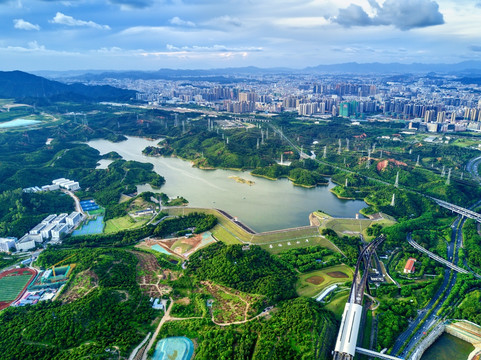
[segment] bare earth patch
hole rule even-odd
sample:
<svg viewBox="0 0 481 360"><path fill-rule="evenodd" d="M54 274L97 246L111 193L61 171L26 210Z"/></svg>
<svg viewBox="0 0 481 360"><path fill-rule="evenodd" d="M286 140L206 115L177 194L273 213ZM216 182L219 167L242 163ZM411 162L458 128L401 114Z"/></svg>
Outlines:
<svg viewBox="0 0 481 360"><path fill-rule="evenodd" d="M314 276L313 276L306 279L305 281L312 284L316 285L320 285L325 279L321 276L316 276L318 275Z"/></svg>
<svg viewBox="0 0 481 360"><path fill-rule="evenodd" d="M338 271L333 271L335 272L329 272L327 273L330 277L335 278L348 278L350 277L346 274L342 272Z"/></svg>
<svg viewBox="0 0 481 360"><path fill-rule="evenodd" d="M71 282L67 291L60 295L60 300L64 303L69 303L79 299L85 296L98 286L98 276L92 270L88 269L77 274Z"/></svg>
<svg viewBox="0 0 481 360"><path fill-rule="evenodd" d="M181 305L184 305L185 306L190 304L190 300L189 297L186 297L179 299L175 301L177 303Z"/></svg>
<svg viewBox="0 0 481 360"><path fill-rule="evenodd" d="M172 290L170 286L159 283L163 280L174 280L173 273L169 270L163 270L159 265L155 256L151 254L134 251L132 251L139 261L137 265L137 280L143 292L150 297L158 298L169 293Z"/></svg>

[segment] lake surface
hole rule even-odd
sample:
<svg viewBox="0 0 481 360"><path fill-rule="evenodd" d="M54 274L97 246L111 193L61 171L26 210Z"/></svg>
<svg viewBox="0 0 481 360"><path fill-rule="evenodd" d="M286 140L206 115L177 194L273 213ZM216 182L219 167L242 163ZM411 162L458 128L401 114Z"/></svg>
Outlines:
<svg viewBox="0 0 481 360"><path fill-rule="evenodd" d="M26 119L19 119L21 118L17 119L2 123L0 123L0 128L4 128L21 127L33 125L39 123L41 123L42 122L38 120Z"/></svg>
<svg viewBox="0 0 481 360"><path fill-rule="evenodd" d="M114 162L114 160L108 159L102 159L98 161L96 169L107 169L110 164Z"/></svg>
<svg viewBox="0 0 481 360"><path fill-rule="evenodd" d="M185 337L170 337L161 340L157 343L153 357L154 360L189 360L192 358L194 351L194 344L189 338Z"/></svg>
<svg viewBox="0 0 481 360"><path fill-rule="evenodd" d="M114 150L126 160L133 160L146 163L153 163L155 171L166 179L166 183L158 192L165 192L169 197L184 196L189 202L189 206L194 207L219 208L235 216L250 227L259 232L309 225L308 215L315 210L322 210L333 216L354 218L359 211L367 205L362 201L354 200L340 200L328 190L335 186L332 182L327 186L318 187L310 189L294 186L287 178L274 181L252 176L249 172L222 170L203 170L192 167L191 163L177 158L150 157L142 155L142 150L148 146L155 146L159 141L128 136L128 140L118 143L113 143L107 140L93 140L87 144L104 154ZM235 176L256 182L252 186L237 182L229 176ZM153 189L148 185L138 186L138 191L145 191Z"/></svg>
<svg viewBox="0 0 481 360"><path fill-rule="evenodd" d="M456 337L446 333L443 333L433 345L429 347L423 355L421 360L467 360L470 353L474 350L474 346Z"/></svg>

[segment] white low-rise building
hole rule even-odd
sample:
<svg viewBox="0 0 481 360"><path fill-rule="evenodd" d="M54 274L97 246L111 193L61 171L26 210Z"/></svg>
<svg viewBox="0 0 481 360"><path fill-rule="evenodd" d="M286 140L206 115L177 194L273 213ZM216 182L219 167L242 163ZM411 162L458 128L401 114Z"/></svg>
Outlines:
<svg viewBox="0 0 481 360"><path fill-rule="evenodd" d="M50 223L48 224L46 224L44 228L41 230L41 234L43 239L48 239L52 236L51 232L57 225L58 224Z"/></svg>
<svg viewBox="0 0 481 360"><path fill-rule="evenodd" d="M42 229L46 226L44 225L46 224L40 223L37 225L29 231L29 234L36 235L40 234Z"/></svg>
<svg viewBox="0 0 481 360"><path fill-rule="evenodd" d="M36 242L32 237L31 235L27 234L26 234L16 243L16 247L18 251L28 251L36 247Z"/></svg>
<svg viewBox="0 0 481 360"><path fill-rule="evenodd" d="M0 252L9 252L13 250L14 252L16 249L16 244L17 238L13 237L8 237L4 238L0 238Z"/></svg>
<svg viewBox="0 0 481 360"><path fill-rule="evenodd" d="M29 240L31 240L37 243L42 243L43 241L42 235L40 234L32 234L28 233L23 236L23 237L19 239L19 242Z"/></svg>
<svg viewBox="0 0 481 360"><path fill-rule="evenodd" d="M67 189L71 191L76 191L80 189L80 186L78 182L74 182L68 186Z"/></svg>
<svg viewBox="0 0 481 360"><path fill-rule="evenodd" d="M52 240L57 241L61 239L64 234L68 232L69 228L67 224L57 224L51 231L52 236Z"/></svg>
<svg viewBox="0 0 481 360"><path fill-rule="evenodd" d="M64 178L58 178L60 179L56 179L52 181L52 184L59 185L61 185L59 184L68 180Z"/></svg>
<svg viewBox="0 0 481 360"><path fill-rule="evenodd" d="M51 222L55 224L60 224L65 223L66 220L65 220L68 216L68 214L64 213L60 214Z"/></svg>
<svg viewBox="0 0 481 360"><path fill-rule="evenodd" d="M51 185L46 185L42 186L42 191L52 191L59 190L59 185L53 184Z"/></svg>
<svg viewBox="0 0 481 360"><path fill-rule="evenodd" d="M75 191L81 188L78 182L68 179L63 178L59 178L52 181L53 184L71 191Z"/></svg>
<svg viewBox="0 0 481 360"><path fill-rule="evenodd" d="M82 220L82 214L78 212L72 212L66 219L66 223L71 226L73 227L78 225Z"/></svg>
<svg viewBox="0 0 481 360"><path fill-rule="evenodd" d="M57 216L56 214L52 214L48 216L41 222L44 224L50 224Z"/></svg>

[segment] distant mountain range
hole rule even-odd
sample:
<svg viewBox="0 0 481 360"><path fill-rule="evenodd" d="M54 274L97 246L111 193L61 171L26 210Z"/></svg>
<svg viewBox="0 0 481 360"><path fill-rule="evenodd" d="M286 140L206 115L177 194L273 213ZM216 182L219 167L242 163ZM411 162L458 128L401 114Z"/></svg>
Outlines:
<svg viewBox="0 0 481 360"><path fill-rule="evenodd" d="M126 101L136 96L136 92L117 88L110 86L88 86L80 83L66 84L56 81L49 80L45 78L19 71L3 72L0 71L0 98L31 99L47 99L60 101L69 101L71 100L80 101L84 100L89 101Z"/></svg>
<svg viewBox="0 0 481 360"><path fill-rule="evenodd" d="M186 79L207 80L220 82L245 81L247 75L274 74L354 74L375 74L379 75L436 73L441 74L451 74L461 76L481 76L481 61L466 61L453 64L432 64L414 63L410 64L394 63L359 63L355 62L309 67L302 69L280 68L261 68L252 66L246 67L190 70L178 69L160 69L156 71L106 71L96 70L56 72L52 71L37 71L35 74L51 78L84 81L100 80L106 78L123 79L127 78L136 79L158 79L173 80Z"/></svg>

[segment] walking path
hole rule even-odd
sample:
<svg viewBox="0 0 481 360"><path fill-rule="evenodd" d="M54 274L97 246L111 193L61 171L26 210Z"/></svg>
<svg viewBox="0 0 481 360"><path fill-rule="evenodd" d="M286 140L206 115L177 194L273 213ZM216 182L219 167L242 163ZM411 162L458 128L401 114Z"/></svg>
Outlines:
<svg viewBox="0 0 481 360"><path fill-rule="evenodd" d="M142 355L142 360L147 360L147 354L154 344L161 329L164 324L170 317L170 312L172 308L173 304L173 300L174 299L170 298L170 304L164 315L161 320L148 345L144 352L143 357Z"/></svg>

